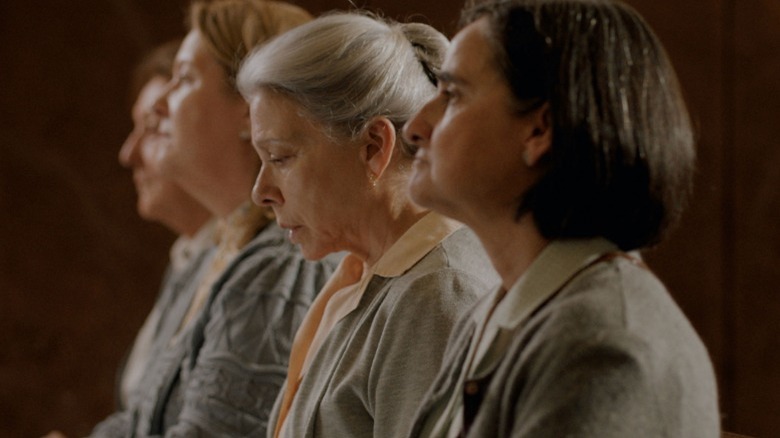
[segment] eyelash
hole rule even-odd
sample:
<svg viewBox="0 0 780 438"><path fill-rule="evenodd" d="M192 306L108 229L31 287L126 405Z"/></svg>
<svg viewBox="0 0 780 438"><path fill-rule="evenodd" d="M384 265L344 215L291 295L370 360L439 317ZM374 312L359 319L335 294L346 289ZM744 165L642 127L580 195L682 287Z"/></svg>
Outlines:
<svg viewBox="0 0 780 438"><path fill-rule="evenodd" d="M290 156L284 155L286 156L270 156L268 160L267 161L272 164L276 166L278 166L283 165L288 159L289 161Z"/></svg>
<svg viewBox="0 0 780 438"><path fill-rule="evenodd" d="M178 72L174 75L173 79L174 83L180 84L180 83L191 80L192 76L191 77L190 73L185 71L186 72Z"/></svg>
<svg viewBox="0 0 780 438"><path fill-rule="evenodd" d="M448 103L453 100L457 98L457 93L453 90L445 88L444 88L440 90L440 94L445 100Z"/></svg>

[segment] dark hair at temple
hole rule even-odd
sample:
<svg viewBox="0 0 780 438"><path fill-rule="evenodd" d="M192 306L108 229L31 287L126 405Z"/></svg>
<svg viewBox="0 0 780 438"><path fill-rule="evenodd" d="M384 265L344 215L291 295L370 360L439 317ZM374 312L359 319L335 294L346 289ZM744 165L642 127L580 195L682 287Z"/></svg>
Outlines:
<svg viewBox="0 0 780 438"><path fill-rule="evenodd" d="M678 220L690 195L695 157L693 132L674 70L659 40L637 12L623 3L606 0L506 0L473 5L463 11L462 25L486 17L497 64L507 81L519 112L533 110L547 102L552 130L552 148L541 160L543 175L519 200L518 217L530 212L542 235L548 239L604 236L625 251L657 244Z"/></svg>

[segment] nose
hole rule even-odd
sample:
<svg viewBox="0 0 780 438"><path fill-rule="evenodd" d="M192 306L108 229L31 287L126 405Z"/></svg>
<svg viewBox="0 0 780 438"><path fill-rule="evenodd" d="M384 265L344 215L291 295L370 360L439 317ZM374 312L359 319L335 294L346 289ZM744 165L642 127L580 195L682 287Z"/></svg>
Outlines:
<svg viewBox="0 0 780 438"><path fill-rule="evenodd" d="M143 127L136 125L124 142L119 152L118 159L121 165L127 168L133 167L141 162L141 146L145 131Z"/></svg>
<svg viewBox="0 0 780 438"><path fill-rule="evenodd" d="M428 120L432 107L435 103L435 99L425 104L414 116L405 123L402 133L403 139L408 143L420 147L425 145L430 140L432 129L432 125Z"/></svg>
<svg viewBox="0 0 780 438"><path fill-rule="evenodd" d="M274 181L268 166L262 164L252 191L252 199L254 203L260 206L273 207L277 207L284 204L284 199L280 190Z"/></svg>

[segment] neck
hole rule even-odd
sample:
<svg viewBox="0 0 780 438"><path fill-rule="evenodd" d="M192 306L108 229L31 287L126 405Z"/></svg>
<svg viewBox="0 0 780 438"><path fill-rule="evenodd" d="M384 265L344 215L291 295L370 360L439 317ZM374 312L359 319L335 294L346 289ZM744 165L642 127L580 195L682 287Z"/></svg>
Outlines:
<svg viewBox="0 0 780 438"><path fill-rule="evenodd" d="M360 251L353 252L363 259L370 266L374 265L401 236L418 221L427 214L429 211L410 202L407 198L403 204L388 202L381 203L365 210L368 214L361 220L362 230L361 235L365 237L359 240L364 243Z"/></svg>
<svg viewBox="0 0 780 438"><path fill-rule="evenodd" d="M231 215L236 209L249 200L249 193L240 196L236 196L231 198L226 197L216 201L211 209L219 219L225 219Z"/></svg>
<svg viewBox="0 0 780 438"><path fill-rule="evenodd" d="M198 210L198 211L187 217L185 221L178 227L179 234L189 237L192 237L207 223L211 216L209 212L205 210Z"/></svg>
<svg viewBox="0 0 780 438"><path fill-rule="evenodd" d="M197 187L190 192L194 196L198 194L197 198L216 218L226 218L240 206L251 198L251 191L259 165L255 169L253 160L245 169L238 169L220 174L205 175L201 178L191 182L187 187Z"/></svg>
<svg viewBox="0 0 780 438"><path fill-rule="evenodd" d="M190 237L194 236L211 217L211 213L203 206L194 202L188 203L170 203L165 215L155 218L149 218L149 219L158 221L176 234Z"/></svg>
<svg viewBox="0 0 780 438"><path fill-rule="evenodd" d="M526 214L517 222L511 216L498 221L493 218L474 225L468 224L479 238L495 269L501 278L503 287L508 291L526 271L549 242L541 235L536 227L530 214Z"/></svg>

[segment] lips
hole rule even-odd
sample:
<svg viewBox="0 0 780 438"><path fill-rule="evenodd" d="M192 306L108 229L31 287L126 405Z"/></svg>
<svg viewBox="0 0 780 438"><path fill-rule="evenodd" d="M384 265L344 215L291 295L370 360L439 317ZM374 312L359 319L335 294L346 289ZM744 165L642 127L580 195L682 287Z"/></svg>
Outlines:
<svg viewBox="0 0 780 438"><path fill-rule="evenodd" d="M133 180L136 186L137 187L141 187L145 185L147 179L143 173L139 171L135 171L134 173L133 171Z"/></svg>
<svg viewBox="0 0 780 438"><path fill-rule="evenodd" d="M423 157L416 156L412 164L413 168L419 171L423 168L425 168L429 167L429 163L427 159Z"/></svg>
<svg viewBox="0 0 780 438"><path fill-rule="evenodd" d="M416 152L414 159L415 163L426 163L428 162L427 153L425 149L421 148L419 148Z"/></svg>
<svg viewBox="0 0 780 438"><path fill-rule="evenodd" d="M286 223L279 221L278 215L277 217L277 221L279 226L284 229L289 231L293 231L300 228L300 226Z"/></svg>
<svg viewBox="0 0 780 438"><path fill-rule="evenodd" d="M281 222L279 222L279 226L287 231L287 235L289 240L294 243L296 243L295 241L295 237L301 229L302 228L301 226L288 224Z"/></svg>
<svg viewBox="0 0 780 438"><path fill-rule="evenodd" d="M172 125L169 119L165 118L160 120L158 125L157 126L156 133L159 135L170 136L171 134L172 128L171 130Z"/></svg>
<svg viewBox="0 0 780 438"><path fill-rule="evenodd" d="M280 227L284 229L289 231L293 231L297 230L301 228L300 226L285 225L281 225L280 223Z"/></svg>

